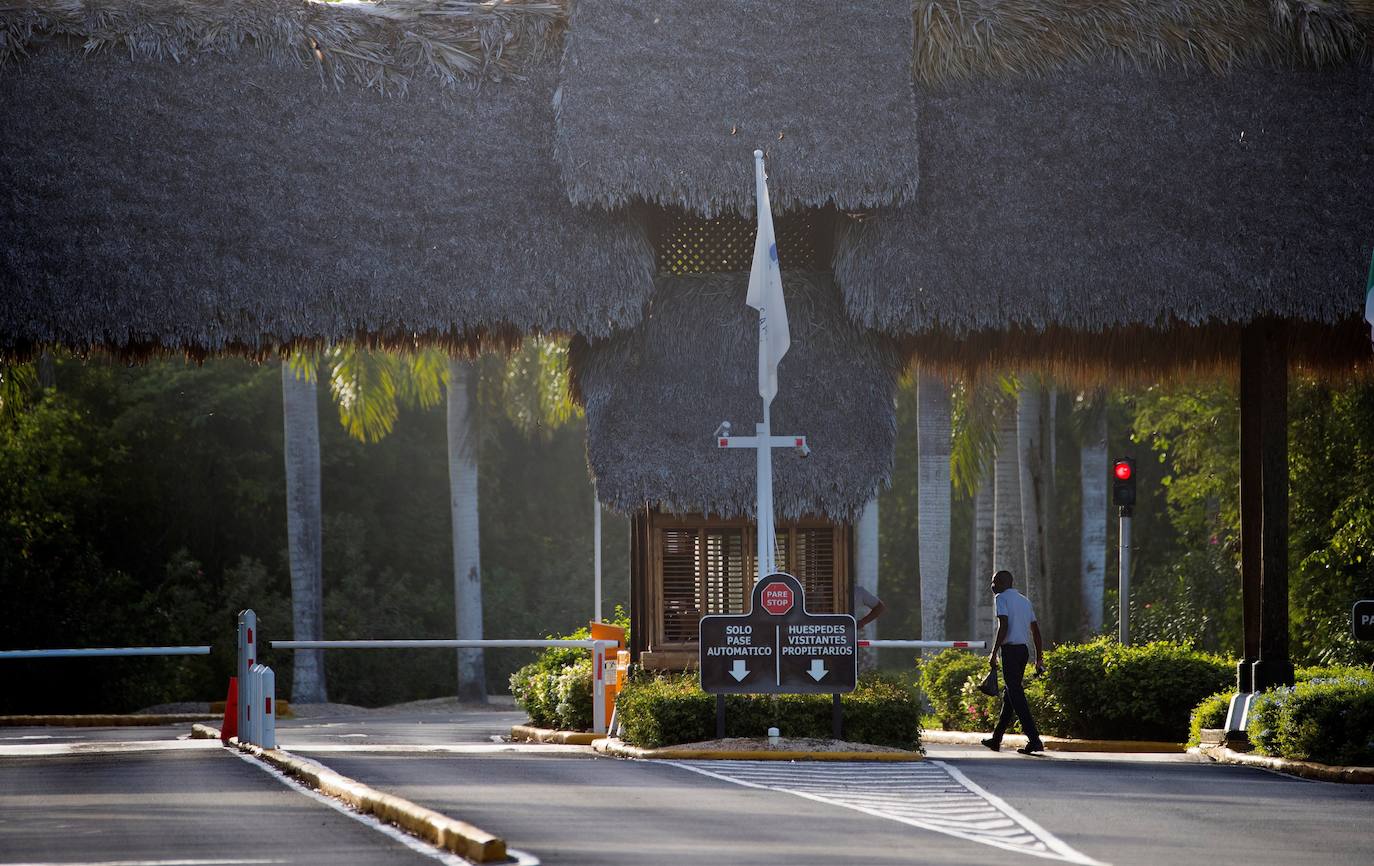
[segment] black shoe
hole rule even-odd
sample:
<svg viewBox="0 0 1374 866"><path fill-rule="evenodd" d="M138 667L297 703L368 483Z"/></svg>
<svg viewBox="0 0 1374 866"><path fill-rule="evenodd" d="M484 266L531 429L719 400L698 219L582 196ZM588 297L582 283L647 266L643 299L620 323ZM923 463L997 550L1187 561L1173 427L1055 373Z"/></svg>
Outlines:
<svg viewBox="0 0 1374 866"><path fill-rule="evenodd" d="M1000 751L1000 740L996 738L987 738L980 741L983 746L995 752Z"/></svg>
<svg viewBox="0 0 1374 866"><path fill-rule="evenodd" d="M1034 743L1029 743L1025 746L1017 749L1017 753L1025 755L1031 755L1045 751L1043 743L1036 742Z"/></svg>

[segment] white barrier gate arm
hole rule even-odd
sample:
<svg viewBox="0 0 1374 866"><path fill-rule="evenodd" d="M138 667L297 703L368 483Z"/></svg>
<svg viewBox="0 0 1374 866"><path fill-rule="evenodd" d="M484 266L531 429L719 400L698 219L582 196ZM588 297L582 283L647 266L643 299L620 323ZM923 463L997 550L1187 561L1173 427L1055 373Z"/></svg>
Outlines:
<svg viewBox="0 0 1374 866"><path fill-rule="evenodd" d="M199 655L209 655L211 646L168 646L162 647L71 648L57 649L12 650L0 651L0 659L47 658L99 657L168 656Z"/></svg>

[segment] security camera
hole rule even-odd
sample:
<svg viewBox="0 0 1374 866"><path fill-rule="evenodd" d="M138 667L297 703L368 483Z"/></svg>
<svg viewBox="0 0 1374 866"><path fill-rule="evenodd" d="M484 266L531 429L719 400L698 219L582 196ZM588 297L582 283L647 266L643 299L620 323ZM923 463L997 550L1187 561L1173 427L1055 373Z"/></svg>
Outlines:
<svg viewBox="0 0 1374 866"><path fill-rule="evenodd" d="M731 430L731 423L727 421L723 421L715 430L714 436L718 438L723 437L729 437Z"/></svg>
<svg viewBox="0 0 1374 866"><path fill-rule="evenodd" d="M808 445L804 442L794 448L799 458L805 459L810 456L811 450Z"/></svg>

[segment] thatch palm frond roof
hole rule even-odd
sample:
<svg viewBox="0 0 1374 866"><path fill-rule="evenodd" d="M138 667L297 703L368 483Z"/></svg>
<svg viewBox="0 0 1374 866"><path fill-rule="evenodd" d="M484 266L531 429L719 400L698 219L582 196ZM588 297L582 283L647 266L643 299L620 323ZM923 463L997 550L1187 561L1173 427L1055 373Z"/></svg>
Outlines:
<svg viewBox="0 0 1374 866"><path fill-rule="evenodd" d="M921 136L924 179L913 206L881 212L851 226L837 248L835 271L851 316L867 327L919 336L941 331L940 342L992 331L1030 334L1074 330L1091 336L1126 329L1214 328L1271 316L1334 326L1360 314L1374 218L1374 70L1351 66L1323 71L1240 70L1223 78L1106 71L968 85L927 94ZM1314 348L1345 359L1349 354L1335 343Z"/></svg>
<svg viewBox="0 0 1374 866"><path fill-rule="evenodd" d="M403 90L416 78L431 78L448 85L514 78L558 44L565 16L563 3L549 0L496 0L480 3L463 0L388 0L384 3L299 0L237 0L218 4L187 0L15 0L0 10L0 69L56 43L71 42L87 54L108 52L144 60L193 62L205 56L236 57L245 53L263 54L279 64L318 66L323 77L335 84L356 83L382 90Z"/></svg>
<svg viewBox="0 0 1374 866"><path fill-rule="evenodd" d="M447 88L415 78L405 96L323 86L313 70L248 50L226 57L205 53L180 64L107 55L85 58L53 47L1 72L0 76L0 353L22 354L46 343L135 354L157 349L259 353L287 343L361 338L383 343L468 342L474 335L534 331L601 333L636 322L652 288L653 253L646 239L624 214L577 209L566 201L552 156L554 57L524 71L525 81L485 81L479 89Z"/></svg>
<svg viewBox="0 0 1374 866"><path fill-rule="evenodd" d="M780 0L682 0L646 3L635 0L599 0L575 4L568 26L559 99L557 157L572 201L614 207L637 201L682 207L709 217L728 210L753 212L752 150L767 151L774 205L780 209L833 203L843 208L898 204L908 199L916 185L915 111L911 94L911 8L903 2L837 4Z"/></svg>
<svg viewBox="0 0 1374 866"><path fill-rule="evenodd" d="M625 512L651 505L673 513L705 512L731 517L755 513L755 459L752 451L718 448L712 435L720 421L731 421L735 435L751 435L762 414L757 382L757 314L745 306L746 273L659 278L651 310L639 327L596 341L574 340L571 358L575 389L587 412L588 457L602 502ZM844 315L837 292L828 274L786 273L784 283L792 345L779 367L780 390L770 412L774 435L806 435L813 453L804 461L789 449L774 451L775 497L777 511L790 519L808 514L848 520L889 480L895 436L894 396L900 362L889 341L855 327Z"/></svg>
<svg viewBox="0 0 1374 866"><path fill-rule="evenodd" d="M914 74L919 84L932 85L1014 77L1039 77L1071 69L1106 65L1139 71L1227 73L1242 67L1329 67L1352 61L1374 62L1374 0L1104 0L1088 4L1077 0L915 0Z"/></svg>

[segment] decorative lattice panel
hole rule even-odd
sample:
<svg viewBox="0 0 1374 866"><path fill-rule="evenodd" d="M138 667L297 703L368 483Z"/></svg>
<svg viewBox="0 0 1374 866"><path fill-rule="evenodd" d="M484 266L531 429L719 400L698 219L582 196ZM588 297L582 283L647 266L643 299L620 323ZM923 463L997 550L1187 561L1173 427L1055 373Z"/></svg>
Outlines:
<svg viewBox="0 0 1374 866"><path fill-rule="evenodd" d="M663 211L657 222L656 247L660 272L678 275L748 271L751 267L757 227L755 220L734 214L708 219L679 210ZM832 209L818 209L775 215L774 226L782 270L829 270L835 217Z"/></svg>

